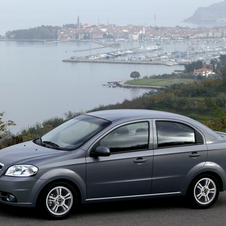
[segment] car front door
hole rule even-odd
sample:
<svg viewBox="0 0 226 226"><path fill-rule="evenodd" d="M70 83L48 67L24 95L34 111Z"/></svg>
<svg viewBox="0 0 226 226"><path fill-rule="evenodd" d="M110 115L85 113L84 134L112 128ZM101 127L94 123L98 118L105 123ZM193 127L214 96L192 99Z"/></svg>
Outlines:
<svg viewBox="0 0 226 226"><path fill-rule="evenodd" d="M137 122L124 125L115 129L96 142L91 149L91 152L99 146L106 147L110 150L110 156L102 157L92 157L88 156L86 159L87 167L87 199L112 198L119 198L123 196L130 196L146 194L150 194L151 184L153 154L153 150L151 149L149 144L150 128L149 121Z"/></svg>
<svg viewBox="0 0 226 226"><path fill-rule="evenodd" d="M182 191L185 185L186 179L188 179L189 173L193 173L204 165L207 157L207 147L203 141L203 137L200 132L193 128L189 125L176 121L162 120L158 120L153 123L155 129L155 133L154 164L153 170L152 193L161 193L176 192L178 193Z"/></svg>

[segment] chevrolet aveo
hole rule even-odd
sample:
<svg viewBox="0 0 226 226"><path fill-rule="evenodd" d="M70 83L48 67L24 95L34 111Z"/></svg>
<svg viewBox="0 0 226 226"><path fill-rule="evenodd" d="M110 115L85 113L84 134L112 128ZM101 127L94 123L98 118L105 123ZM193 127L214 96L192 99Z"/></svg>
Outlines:
<svg viewBox="0 0 226 226"><path fill-rule="evenodd" d="M179 115L165 112L145 110L111 110L90 113L79 116L65 123L38 139L0 150L0 202L11 205L25 207L37 207L49 217L59 219L67 217L79 203L86 203L98 201L107 201L140 198L179 196L187 196L188 200L194 207L205 208L210 207L217 199L220 191L226 190L226 134L213 131L195 120Z"/></svg>

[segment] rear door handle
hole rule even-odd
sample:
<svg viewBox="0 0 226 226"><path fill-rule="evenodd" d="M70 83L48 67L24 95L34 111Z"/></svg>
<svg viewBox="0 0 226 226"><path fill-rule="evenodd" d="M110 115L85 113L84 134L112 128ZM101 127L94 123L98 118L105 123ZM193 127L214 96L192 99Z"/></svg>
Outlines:
<svg viewBox="0 0 226 226"><path fill-rule="evenodd" d="M146 162L146 159L141 158L143 157L138 157L135 161L134 159L134 163L139 163L137 164L142 163Z"/></svg>
<svg viewBox="0 0 226 226"><path fill-rule="evenodd" d="M196 152L192 152L189 156L190 157L196 158L202 155Z"/></svg>

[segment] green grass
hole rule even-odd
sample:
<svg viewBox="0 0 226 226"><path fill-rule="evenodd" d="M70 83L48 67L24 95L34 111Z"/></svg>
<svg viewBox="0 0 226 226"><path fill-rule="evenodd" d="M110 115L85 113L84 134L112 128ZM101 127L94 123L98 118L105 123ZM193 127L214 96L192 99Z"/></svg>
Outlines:
<svg viewBox="0 0 226 226"><path fill-rule="evenodd" d="M182 78L169 79L166 79L162 78L163 79L138 79L132 80L125 82L125 84L132 85L138 85L155 86L160 86L162 87L174 84L175 83L192 83L196 80L192 79Z"/></svg>

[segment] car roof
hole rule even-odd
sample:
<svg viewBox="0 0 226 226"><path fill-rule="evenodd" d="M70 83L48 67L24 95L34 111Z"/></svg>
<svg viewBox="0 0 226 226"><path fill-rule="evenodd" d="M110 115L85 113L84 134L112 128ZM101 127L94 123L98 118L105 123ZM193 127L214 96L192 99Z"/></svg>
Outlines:
<svg viewBox="0 0 226 226"><path fill-rule="evenodd" d="M99 111L88 113L88 115L90 115L108 120L113 122L114 121L129 119L128 120L136 119L159 118L172 118L177 119L179 118L188 120L190 118L188 118L184 116L172 113L160 111L153 110L133 109L119 109L115 110L107 110Z"/></svg>
<svg viewBox="0 0 226 226"><path fill-rule="evenodd" d="M87 113L87 115L89 115L107 120L117 124L122 122L125 121L144 119L170 119L183 121L190 124L194 126L205 134L206 140L208 142L212 142L213 140L217 140L221 138L223 138L222 137L208 127L197 121L185 116L173 113L161 111L152 110L134 109L119 109L115 110L106 110Z"/></svg>

